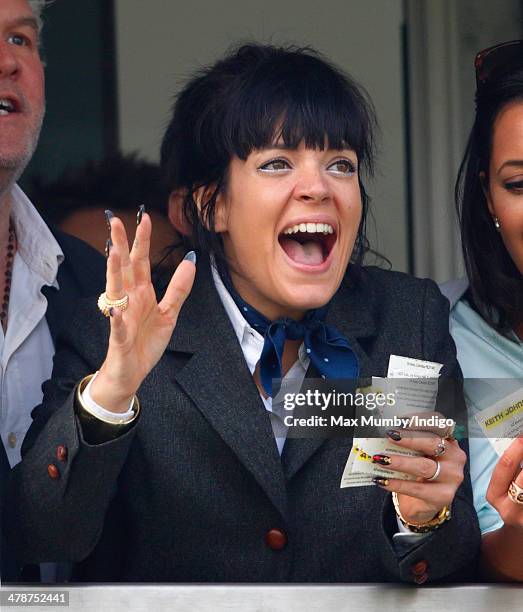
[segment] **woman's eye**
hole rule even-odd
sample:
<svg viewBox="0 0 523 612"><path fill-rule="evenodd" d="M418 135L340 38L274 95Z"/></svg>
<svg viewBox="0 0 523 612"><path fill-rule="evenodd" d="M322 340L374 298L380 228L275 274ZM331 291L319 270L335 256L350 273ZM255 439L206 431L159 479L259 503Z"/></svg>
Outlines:
<svg viewBox="0 0 523 612"><path fill-rule="evenodd" d="M8 42L17 46L29 46L30 44L30 40L26 37L22 35L16 34L9 36L8 41Z"/></svg>
<svg viewBox="0 0 523 612"><path fill-rule="evenodd" d="M276 172L285 170L290 169L290 165L286 160L282 159L276 159L268 162L260 166L259 170L269 172Z"/></svg>
<svg viewBox="0 0 523 612"><path fill-rule="evenodd" d="M505 188L510 191L523 191L523 179L519 179L521 180L512 181L505 183Z"/></svg>
<svg viewBox="0 0 523 612"><path fill-rule="evenodd" d="M356 168L353 162L345 159L341 159L336 161L328 167L328 169L340 174L350 175L356 172Z"/></svg>

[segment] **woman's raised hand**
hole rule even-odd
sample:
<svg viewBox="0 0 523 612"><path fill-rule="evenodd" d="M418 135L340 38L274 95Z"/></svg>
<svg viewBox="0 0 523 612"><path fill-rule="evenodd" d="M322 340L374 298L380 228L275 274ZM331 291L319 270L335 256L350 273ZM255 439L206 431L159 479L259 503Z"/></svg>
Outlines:
<svg viewBox="0 0 523 612"><path fill-rule="evenodd" d="M138 227L130 253L124 225L116 216L110 220L112 245L107 262L106 296L110 300L116 300L128 296L128 308L123 311L112 307L110 319L111 328L107 355L97 377L93 380L90 390L92 399L105 409L116 412L127 412L130 403L144 379L162 356L173 332L180 310L192 287L196 271L194 254L181 262L172 276L164 296L158 304L151 280L151 271L149 252L152 226L150 216L144 213Z"/></svg>

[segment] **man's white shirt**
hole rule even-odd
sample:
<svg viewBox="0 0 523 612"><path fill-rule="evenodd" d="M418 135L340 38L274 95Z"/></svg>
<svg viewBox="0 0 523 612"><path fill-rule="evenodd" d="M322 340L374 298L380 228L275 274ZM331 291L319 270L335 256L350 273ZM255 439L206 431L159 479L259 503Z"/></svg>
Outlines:
<svg viewBox="0 0 523 612"><path fill-rule="evenodd" d="M42 401L42 383L51 377L54 346L46 318L47 300L41 292L42 286L49 285L58 289L57 272L64 255L57 241L32 204L19 187L15 185L11 192L11 218L14 224L17 240L17 249L14 260L9 304L7 334L0 325L0 433L11 467L21 460L20 450L25 435L31 423L31 410Z"/></svg>

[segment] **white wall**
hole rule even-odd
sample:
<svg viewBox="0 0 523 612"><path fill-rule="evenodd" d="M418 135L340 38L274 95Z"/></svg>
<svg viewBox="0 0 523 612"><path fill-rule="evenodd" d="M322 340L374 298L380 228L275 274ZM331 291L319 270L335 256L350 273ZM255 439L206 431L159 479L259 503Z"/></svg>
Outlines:
<svg viewBox="0 0 523 612"><path fill-rule="evenodd" d="M138 151L153 160L158 159L159 144L173 97L180 85L197 67L214 61L230 45L243 40L255 39L259 41L288 42L311 45L324 53L364 85L375 102L382 128L382 136L377 177L368 189L374 201L373 209L378 232L369 231L372 245L390 258L395 269L407 269L407 235L405 201L405 153L400 41L402 16L402 0L242 0L180 2L167 0L116 0L116 24L118 59L118 82L121 146L124 151Z"/></svg>

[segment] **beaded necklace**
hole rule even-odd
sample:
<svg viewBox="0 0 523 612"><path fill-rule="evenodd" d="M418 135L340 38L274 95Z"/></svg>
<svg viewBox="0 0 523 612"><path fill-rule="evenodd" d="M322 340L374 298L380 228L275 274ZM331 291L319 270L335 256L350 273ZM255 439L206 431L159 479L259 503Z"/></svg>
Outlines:
<svg viewBox="0 0 523 612"><path fill-rule="evenodd" d="M9 233L6 254L4 289L3 297L0 314L0 321L5 333L7 325L7 318L8 314L10 293L12 277L12 272L16 246L16 236L14 226L10 218L9 227Z"/></svg>

